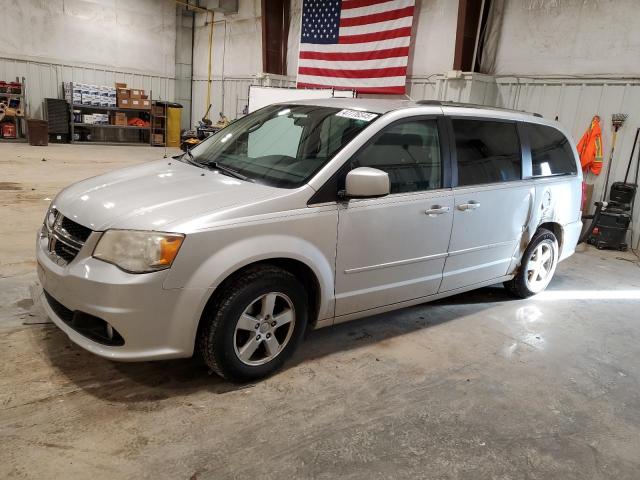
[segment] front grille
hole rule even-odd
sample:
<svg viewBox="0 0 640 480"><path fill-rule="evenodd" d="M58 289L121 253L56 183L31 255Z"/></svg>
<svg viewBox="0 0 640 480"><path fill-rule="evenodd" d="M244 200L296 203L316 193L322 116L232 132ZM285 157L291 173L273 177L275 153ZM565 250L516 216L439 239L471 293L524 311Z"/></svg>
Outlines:
<svg viewBox="0 0 640 480"><path fill-rule="evenodd" d="M69 263L76 257L79 251L73 247L65 244L60 241L57 241L53 248L54 253L64 260Z"/></svg>
<svg viewBox="0 0 640 480"><path fill-rule="evenodd" d="M66 231L71 237L85 243L89 236L92 232L92 230L77 223L66 217L63 217L60 226L64 231Z"/></svg>
<svg viewBox="0 0 640 480"><path fill-rule="evenodd" d="M69 263L74 260L88 238L92 232L92 230L62 215L60 212L53 210L52 212L55 216L55 222L50 230L45 221L45 229L49 239L48 250L51 255L58 264L64 265Z"/></svg>
<svg viewBox="0 0 640 480"><path fill-rule="evenodd" d="M59 302L45 290L44 293L47 302L56 315L67 325L82 335L100 344L111 346L121 346L125 343L123 338L118 331L105 321L100 318L78 310L72 311Z"/></svg>

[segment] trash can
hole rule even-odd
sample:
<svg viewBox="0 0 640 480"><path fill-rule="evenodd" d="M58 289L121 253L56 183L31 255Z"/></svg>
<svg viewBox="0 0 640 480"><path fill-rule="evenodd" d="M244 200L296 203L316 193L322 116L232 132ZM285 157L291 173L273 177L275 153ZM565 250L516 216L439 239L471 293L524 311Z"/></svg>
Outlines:
<svg viewBox="0 0 640 480"><path fill-rule="evenodd" d="M28 136L29 144L33 146L48 146L48 122L43 120L32 119L28 119L27 122Z"/></svg>
<svg viewBox="0 0 640 480"><path fill-rule="evenodd" d="M183 108L178 104L169 104L167 110L167 126L166 145L169 147L174 147L178 148L180 145L181 114Z"/></svg>

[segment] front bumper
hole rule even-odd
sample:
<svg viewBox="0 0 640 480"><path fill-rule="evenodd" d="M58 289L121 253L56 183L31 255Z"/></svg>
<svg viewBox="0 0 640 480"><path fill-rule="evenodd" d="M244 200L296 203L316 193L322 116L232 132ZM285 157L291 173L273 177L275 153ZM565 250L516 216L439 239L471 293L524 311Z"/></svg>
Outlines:
<svg viewBox="0 0 640 480"><path fill-rule="evenodd" d="M198 322L207 297L207 291L198 289L163 289L163 282L169 270L145 274L129 274L110 264L97 260L89 256L101 234L93 232L77 257L67 265L56 263L48 254L45 240L38 236L37 251L38 276L43 289L49 296L70 311L81 312L102 319L114 328L125 340L122 346L107 345L91 339L81 333L56 313L60 308L55 308L42 292L42 303L51 320L75 343L98 356L121 361L136 361L188 357L192 355Z"/></svg>

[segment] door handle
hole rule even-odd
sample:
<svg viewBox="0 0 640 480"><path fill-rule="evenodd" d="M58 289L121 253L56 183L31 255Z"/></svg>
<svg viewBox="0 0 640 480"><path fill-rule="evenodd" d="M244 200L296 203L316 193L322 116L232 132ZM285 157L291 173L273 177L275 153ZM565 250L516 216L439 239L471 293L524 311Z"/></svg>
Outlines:
<svg viewBox="0 0 640 480"><path fill-rule="evenodd" d="M476 209L480 207L480 203L475 201L470 201L467 203L457 205L457 208L462 211L471 210L472 210Z"/></svg>
<svg viewBox="0 0 640 480"><path fill-rule="evenodd" d="M450 211L450 208L447 206L434 205L429 209L425 210L425 214L426 214L431 217L432 217L446 213Z"/></svg>

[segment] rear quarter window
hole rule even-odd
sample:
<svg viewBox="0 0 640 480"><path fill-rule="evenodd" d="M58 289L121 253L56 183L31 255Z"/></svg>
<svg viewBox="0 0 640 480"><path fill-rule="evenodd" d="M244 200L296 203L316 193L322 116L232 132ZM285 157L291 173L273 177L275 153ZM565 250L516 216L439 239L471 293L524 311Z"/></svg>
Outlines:
<svg viewBox="0 0 640 480"><path fill-rule="evenodd" d="M531 124L527 124L527 128L532 160L532 175L535 177L541 177L557 175L576 174L577 170L575 158L569 140L558 130L552 127L541 125Z"/></svg>
<svg viewBox="0 0 640 480"><path fill-rule="evenodd" d="M516 123L510 122L487 120L465 119L453 119L452 123L456 148L458 176L458 186L464 186L512 181L521 179L521 150Z"/></svg>

